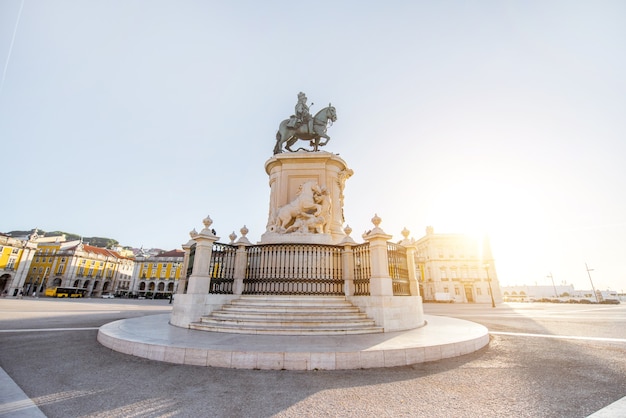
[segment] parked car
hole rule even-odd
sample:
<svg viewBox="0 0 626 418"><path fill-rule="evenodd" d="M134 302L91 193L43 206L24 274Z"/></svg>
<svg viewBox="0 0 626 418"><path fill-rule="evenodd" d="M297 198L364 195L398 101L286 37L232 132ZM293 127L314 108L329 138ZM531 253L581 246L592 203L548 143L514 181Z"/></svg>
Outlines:
<svg viewBox="0 0 626 418"><path fill-rule="evenodd" d="M109 293L110 294L102 294L101 298L106 299L112 299L116 297L114 295Z"/></svg>

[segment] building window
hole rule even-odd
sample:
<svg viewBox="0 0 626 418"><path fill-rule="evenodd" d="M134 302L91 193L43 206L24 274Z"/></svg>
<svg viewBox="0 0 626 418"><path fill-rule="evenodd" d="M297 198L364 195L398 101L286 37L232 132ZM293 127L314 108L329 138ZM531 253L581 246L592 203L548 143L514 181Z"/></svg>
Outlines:
<svg viewBox="0 0 626 418"><path fill-rule="evenodd" d="M478 296L482 295L482 293L481 288L476 287L478 288L476 288L476 293Z"/></svg>
<svg viewBox="0 0 626 418"><path fill-rule="evenodd" d="M460 289L457 287L455 287L455 295L459 296L460 294Z"/></svg>

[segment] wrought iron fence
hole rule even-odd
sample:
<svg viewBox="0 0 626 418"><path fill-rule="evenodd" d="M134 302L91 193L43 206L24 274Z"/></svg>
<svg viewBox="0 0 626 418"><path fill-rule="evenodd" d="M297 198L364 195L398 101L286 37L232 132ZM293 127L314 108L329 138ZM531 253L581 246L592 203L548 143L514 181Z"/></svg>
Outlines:
<svg viewBox="0 0 626 418"><path fill-rule="evenodd" d="M265 244L247 247L247 266L243 294L284 294L295 295L299 294L322 295L344 295L344 288L341 258L342 248L330 245L304 244Z"/></svg>
<svg viewBox="0 0 626 418"><path fill-rule="evenodd" d="M353 281L355 290L354 295L357 296L370 296L370 287L369 289L371 275L370 252L369 243L365 243L353 247L354 263L354 279Z"/></svg>
<svg viewBox="0 0 626 418"><path fill-rule="evenodd" d="M393 292L394 296L410 296L410 287L406 248L398 244L387 242L387 254L388 258L389 274L392 279Z"/></svg>
<svg viewBox="0 0 626 418"><path fill-rule="evenodd" d="M209 293L214 294L233 294L233 288L235 264L236 247L228 244L214 243L212 248L211 261L209 268L211 279L209 290Z"/></svg>
<svg viewBox="0 0 626 418"><path fill-rule="evenodd" d="M331 245L305 244L263 244L246 247L247 266L243 283L243 294L307 295L344 295L344 286L342 264L343 247ZM209 269L211 279L209 290L210 294L233 294L233 287L237 246L214 242ZM393 294L397 296L410 295L410 285L406 249L400 245L387 242L387 252L390 276L393 284ZM371 260L369 243L364 243L353 247L354 267L354 296L370 296ZM190 264L194 261L192 252Z"/></svg>

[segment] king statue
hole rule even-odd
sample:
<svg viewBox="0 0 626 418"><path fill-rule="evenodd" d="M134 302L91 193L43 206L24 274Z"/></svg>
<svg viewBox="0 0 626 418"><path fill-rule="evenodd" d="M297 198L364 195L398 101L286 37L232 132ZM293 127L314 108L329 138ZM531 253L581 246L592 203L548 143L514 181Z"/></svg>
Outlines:
<svg viewBox="0 0 626 418"><path fill-rule="evenodd" d="M274 155L283 152L283 144L285 144L285 150L292 152L301 150L310 151L303 148L296 150L292 150L291 147L298 139L309 141L315 153L319 147L327 144L330 138L326 133L328 125L336 121L337 117L335 108L331 105L322 109L313 116L310 114L306 94L301 91L298 95L298 100L295 106L295 114L288 119L281 122L279 129L276 135L276 144L274 148ZM321 143L320 138L327 139Z"/></svg>

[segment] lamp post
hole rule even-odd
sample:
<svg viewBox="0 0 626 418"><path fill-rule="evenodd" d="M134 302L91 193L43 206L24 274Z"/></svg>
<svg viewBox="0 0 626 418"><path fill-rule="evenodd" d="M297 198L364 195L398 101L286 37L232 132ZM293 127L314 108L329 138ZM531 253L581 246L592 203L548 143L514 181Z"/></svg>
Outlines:
<svg viewBox="0 0 626 418"><path fill-rule="evenodd" d="M557 298L559 297L558 294L553 278L551 271L550 274L546 277L549 277L551 279L555 293L555 297Z"/></svg>
<svg viewBox="0 0 626 418"><path fill-rule="evenodd" d="M587 263L585 263L586 270L588 274L589 279L592 287L592 290L593 292L597 303L599 303L598 295L597 295L590 273L590 271L593 271L593 269L589 269L587 265Z"/></svg>
<svg viewBox="0 0 626 418"><path fill-rule="evenodd" d="M492 308L495 308L495 303L492 289L490 276L489 275L489 269L490 265L488 264L484 264L484 267L487 275L487 279L489 287L489 293L491 298L491 302Z"/></svg>

